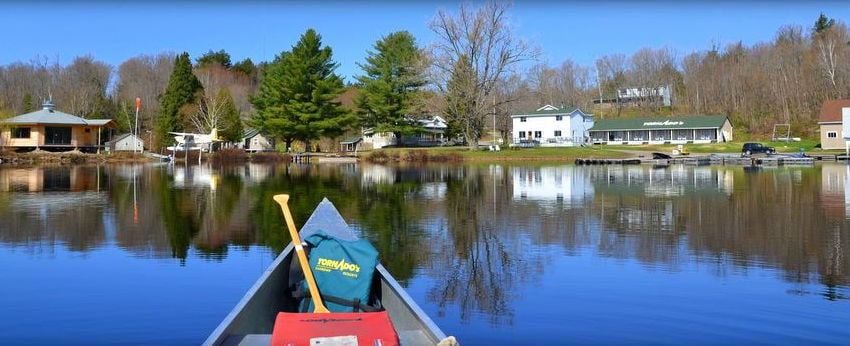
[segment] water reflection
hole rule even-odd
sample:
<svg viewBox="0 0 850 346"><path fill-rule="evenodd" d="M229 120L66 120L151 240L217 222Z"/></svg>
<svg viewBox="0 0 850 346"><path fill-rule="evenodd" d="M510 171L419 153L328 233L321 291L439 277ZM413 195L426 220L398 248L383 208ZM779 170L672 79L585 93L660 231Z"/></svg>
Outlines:
<svg viewBox="0 0 850 346"><path fill-rule="evenodd" d="M185 264L192 252L205 259L225 259L231 246L265 245L279 252L290 241L272 195L285 192L292 195L291 205L296 221L301 224L324 196L332 200L348 220L376 245L386 266L403 283L422 276L433 282L426 295L443 316L457 311L463 321L482 315L497 326L516 323L516 296L524 287L541 283L553 259L590 253L605 258L634 260L656 269L674 272L691 262L713 268L717 277L752 267L780 268L786 282L821 285L823 297L830 300L846 299L850 264L843 248L848 240L848 165L827 165L805 168L779 168L753 172L740 167L635 166L455 165L397 167L343 164L339 165L251 165L222 167L151 165L0 168L0 242L38 252L57 244L78 251L113 245L138 257L174 258Z"/></svg>

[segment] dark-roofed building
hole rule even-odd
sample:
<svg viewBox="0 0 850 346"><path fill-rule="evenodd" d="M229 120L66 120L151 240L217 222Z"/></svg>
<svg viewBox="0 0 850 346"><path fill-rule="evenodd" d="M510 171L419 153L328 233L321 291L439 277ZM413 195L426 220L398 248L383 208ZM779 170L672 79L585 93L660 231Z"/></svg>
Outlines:
<svg viewBox="0 0 850 346"><path fill-rule="evenodd" d="M844 136L850 137L850 133L843 134L843 109L850 109L850 98L840 100L830 100L823 102L818 121L820 128L820 139L822 149L845 149L846 144ZM850 110L848 110L848 114L850 114Z"/></svg>
<svg viewBox="0 0 850 346"><path fill-rule="evenodd" d="M236 145L249 152L268 151L274 151L275 147L274 141L266 137L259 129L248 128L243 131L242 142Z"/></svg>
<svg viewBox="0 0 850 346"><path fill-rule="evenodd" d="M21 115L0 121L0 146L21 151L35 150L60 151L79 150L85 152L97 152L101 146L101 129L105 127L115 127L115 122L110 119L87 119L55 110L51 101L46 101L41 110Z"/></svg>
<svg viewBox="0 0 850 346"><path fill-rule="evenodd" d="M596 121L595 125L589 130L590 141L595 144L673 144L726 142L732 140L732 126L727 116L723 115L695 115L693 116L684 116L637 118L605 119Z"/></svg>
<svg viewBox="0 0 850 346"><path fill-rule="evenodd" d="M340 141L340 152L355 152L359 150L359 145L362 141L362 136L354 136L347 138Z"/></svg>

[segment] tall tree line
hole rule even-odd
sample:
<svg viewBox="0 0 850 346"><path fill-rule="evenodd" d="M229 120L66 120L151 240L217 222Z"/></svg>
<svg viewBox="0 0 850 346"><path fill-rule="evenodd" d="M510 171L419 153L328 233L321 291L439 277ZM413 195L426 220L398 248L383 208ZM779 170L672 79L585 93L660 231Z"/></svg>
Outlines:
<svg viewBox="0 0 850 346"><path fill-rule="evenodd" d="M410 120L440 114L448 120L452 129L472 146L494 126L504 137L510 130L510 113L532 110L545 104L588 108L622 88L670 87L673 106L665 107L658 98L639 103L636 107L592 110L599 118L678 114L729 114L737 131L768 135L776 124L790 124L795 136L814 136L819 108L825 100L850 97L850 33L846 24L821 14L810 26L791 25L779 28L773 40L748 46L739 42L682 55L666 47L640 49L629 56L622 54L602 55L589 67L567 60L552 64L535 60L539 52L513 33L508 17L509 5L489 2L478 6L463 4L455 14L439 9L429 26L439 39L422 49L408 32L396 32L379 39L360 66L364 73L355 81L357 103L348 109L339 108L344 81L336 74L330 46L322 46L319 34L309 30L291 50L281 53L274 61L255 64L249 59L233 63L227 51L208 51L191 64L188 56L165 53L133 57L114 68L89 56L78 57L65 67L42 58L0 66L0 119L36 110L41 102L51 98L60 110L85 117L108 117L116 119L122 132L133 127L135 98L143 100L139 116L143 136L159 134L157 142L164 145L167 131L207 132L211 126L233 127L229 136L238 137L238 124L248 121L251 126L263 128L291 145L292 141L313 142L321 138L338 138L347 130L356 133L363 126L397 133L398 138L413 132ZM198 79L197 94L173 104L167 87L180 59L182 76Z"/></svg>

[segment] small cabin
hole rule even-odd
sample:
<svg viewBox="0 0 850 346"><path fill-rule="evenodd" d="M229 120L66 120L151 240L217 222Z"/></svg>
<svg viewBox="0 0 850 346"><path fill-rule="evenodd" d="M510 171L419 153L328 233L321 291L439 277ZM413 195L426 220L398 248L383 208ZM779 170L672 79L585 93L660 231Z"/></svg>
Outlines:
<svg viewBox="0 0 850 346"><path fill-rule="evenodd" d="M46 101L40 110L13 117L0 122L0 146L18 151L31 151L35 150L56 151L56 152L77 150L85 152L97 152L101 148L102 138L102 129L115 127L115 122L111 119L87 119L56 110L52 102Z"/></svg>

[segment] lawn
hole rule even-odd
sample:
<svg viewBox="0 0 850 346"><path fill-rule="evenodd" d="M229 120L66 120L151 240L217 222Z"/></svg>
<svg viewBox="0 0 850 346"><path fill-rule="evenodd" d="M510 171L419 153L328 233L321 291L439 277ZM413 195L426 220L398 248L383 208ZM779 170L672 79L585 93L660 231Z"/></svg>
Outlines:
<svg viewBox="0 0 850 346"><path fill-rule="evenodd" d="M449 155L460 155L464 160L477 161L500 161L527 160L550 161L572 161L578 158L625 158L634 157L636 152L658 152L670 154L679 146L672 144L665 145L594 145L587 147L567 147L503 148L499 151L489 151L487 147L483 146L478 150L471 150L465 147L411 148L385 148L379 150L396 155L400 155L406 152L417 151L424 152L426 157L437 157ZM787 142L761 141L760 143L775 147L778 152L783 153L816 152L814 153L833 152L838 153L838 151L824 151L816 147L820 142L816 139L804 139L798 142ZM693 154L728 153L740 153L744 141L732 141L734 142L699 144L688 144L682 145L686 150ZM369 156L370 150L362 153Z"/></svg>

